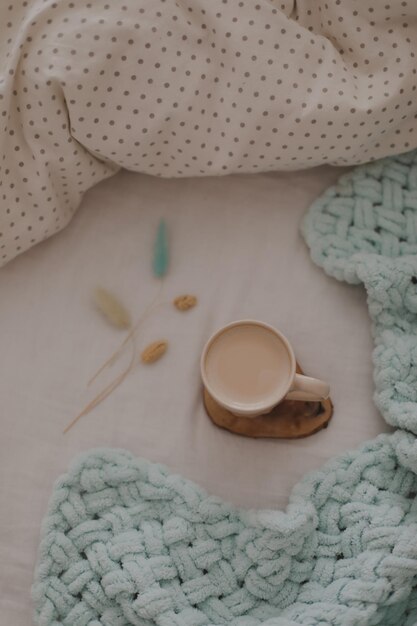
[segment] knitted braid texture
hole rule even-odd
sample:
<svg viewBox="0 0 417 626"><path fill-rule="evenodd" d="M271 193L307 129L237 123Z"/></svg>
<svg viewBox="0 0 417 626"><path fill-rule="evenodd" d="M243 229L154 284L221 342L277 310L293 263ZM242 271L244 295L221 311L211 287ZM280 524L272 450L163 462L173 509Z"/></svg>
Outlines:
<svg viewBox="0 0 417 626"><path fill-rule="evenodd" d="M363 283L367 291L369 310L376 347L373 356L374 363L375 401L386 421L396 427L409 430L417 435L417 150L406 154L389 158L360 167L341 177L337 185L329 189L310 209L304 221L302 229L314 261L333 277L352 284Z"/></svg>
<svg viewBox="0 0 417 626"><path fill-rule="evenodd" d="M38 626L415 626L417 622L417 294L417 151L361 167L346 175L311 207L302 228L314 260L330 275L350 283L363 283L366 288L376 347L374 351L376 402L387 421L398 428L393 434L383 434L354 451L334 459L294 488L287 511L242 511L211 497L191 482L123 450L94 450L80 457L55 486L44 525L33 595Z"/></svg>

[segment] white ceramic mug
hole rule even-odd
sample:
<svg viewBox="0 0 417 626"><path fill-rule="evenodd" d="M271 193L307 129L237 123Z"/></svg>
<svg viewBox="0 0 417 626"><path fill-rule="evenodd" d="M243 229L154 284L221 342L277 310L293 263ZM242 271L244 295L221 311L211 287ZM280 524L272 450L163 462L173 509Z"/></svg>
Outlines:
<svg viewBox="0 0 417 626"><path fill-rule="evenodd" d="M296 372L296 359L292 348L288 340L281 332L269 325L255 320L241 320L230 323L213 334L205 345L201 358L201 374L205 388L218 404L237 415L249 417L255 417L270 412L281 400L322 401L329 396L329 385L321 380L301 375Z"/></svg>

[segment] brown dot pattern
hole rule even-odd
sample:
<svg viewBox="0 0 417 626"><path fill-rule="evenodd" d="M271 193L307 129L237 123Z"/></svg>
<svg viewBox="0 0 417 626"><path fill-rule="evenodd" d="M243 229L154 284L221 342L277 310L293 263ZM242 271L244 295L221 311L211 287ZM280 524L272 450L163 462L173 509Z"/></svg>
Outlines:
<svg viewBox="0 0 417 626"><path fill-rule="evenodd" d="M298 0L209 0L121 0L115 3L108 0L5 0L0 7L0 265L67 225L87 188L122 167L157 176L180 177L297 169L323 164L350 165L409 150L417 146L417 50L417 2L413 0L360 0Z"/></svg>

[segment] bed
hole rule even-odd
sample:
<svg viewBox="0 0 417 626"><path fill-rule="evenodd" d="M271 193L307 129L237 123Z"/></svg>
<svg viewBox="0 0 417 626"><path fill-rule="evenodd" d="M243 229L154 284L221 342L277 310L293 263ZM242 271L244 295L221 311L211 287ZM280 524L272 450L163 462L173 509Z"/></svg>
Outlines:
<svg viewBox="0 0 417 626"><path fill-rule="evenodd" d="M374 11L374 0L359 3L261 0L255 4L223 0L164 3L130 0L122 3L34 0L0 6L0 155L0 347L0 396L2 401L0 451L0 614L5 624L29 626L33 623L30 592L43 517L54 482L77 453L96 447L124 448L168 467L236 505L251 508L285 508L292 487L305 475L333 456L389 429L373 404L372 339L364 288L334 281L313 263L298 226L309 205L340 176L341 168L405 152L417 146L415 63L416 8L407 2L385 4ZM242 318L256 318L278 327L290 340L304 372L329 382L335 411L328 428L305 440L250 440L219 429L208 418L202 403L199 358L206 339L221 325ZM167 223L171 258L158 309L139 328L138 349L159 338L169 341L167 355L151 367L138 366L109 398L64 434L64 428L118 370L113 368L87 389L87 380L120 343L123 334L105 323L93 306L93 290L99 285L118 295L138 319L159 289L151 270L152 244L161 218ZM175 310L171 301L184 292L198 297L198 306L184 314Z"/></svg>
<svg viewBox="0 0 417 626"><path fill-rule="evenodd" d="M388 428L372 403L372 344L364 288L346 285L329 278L312 263L299 230L300 220L310 203L341 174L337 168L323 167L301 172L186 179L159 179L124 171L90 189L69 227L6 265L0 273L0 318L2 426L0 458L0 610L4 623L22 626L33 624L30 591L42 520L53 483L77 453L100 446L128 449L135 454L162 463L232 503L251 508L284 508L293 485L305 474L339 452L354 447ZM328 428L310 438L291 441L246 439L218 429L209 420L202 405L198 360L205 340L219 326L239 318L258 318L278 327L288 336L305 371L329 381L336 412ZM151 271L152 241L160 218L167 220L172 262L162 292L163 305L144 324L138 337L138 347L162 337L170 342L165 358L149 368L139 366L112 395L64 436L64 427L101 387L99 380L89 391L85 382L120 342L121 334L100 319L91 301L94 288L99 284L118 294L137 317L154 296L157 287ZM182 315L170 306L171 299L184 292L198 296L198 307Z"/></svg>

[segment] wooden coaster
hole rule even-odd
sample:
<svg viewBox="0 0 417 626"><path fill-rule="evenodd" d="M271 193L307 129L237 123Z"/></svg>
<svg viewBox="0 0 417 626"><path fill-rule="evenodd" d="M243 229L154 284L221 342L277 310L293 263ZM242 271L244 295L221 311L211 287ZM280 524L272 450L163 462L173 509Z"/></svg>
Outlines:
<svg viewBox="0 0 417 626"><path fill-rule="evenodd" d="M219 405L204 388L204 402L206 410L213 423L220 427L240 435L256 438L284 438L289 439L307 437L327 427L333 413L333 405L330 398L322 402L312 402L288 400L284 400L279 404L268 414L253 418L237 416ZM297 373L303 373L297 362Z"/></svg>

